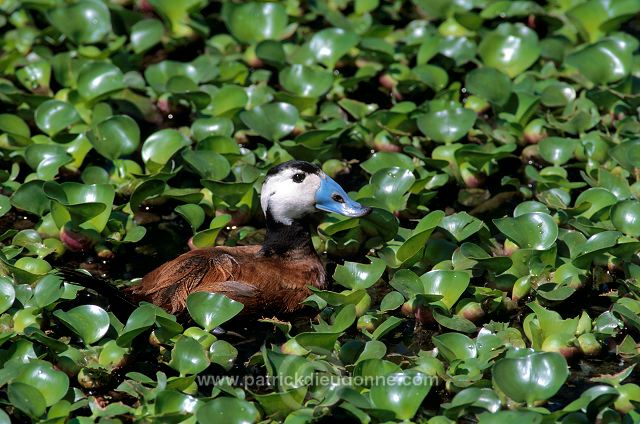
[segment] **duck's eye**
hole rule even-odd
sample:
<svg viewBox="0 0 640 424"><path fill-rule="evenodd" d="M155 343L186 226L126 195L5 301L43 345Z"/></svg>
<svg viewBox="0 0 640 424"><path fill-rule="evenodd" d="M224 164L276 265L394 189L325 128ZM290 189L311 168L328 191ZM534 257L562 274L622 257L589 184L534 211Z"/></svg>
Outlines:
<svg viewBox="0 0 640 424"><path fill-rule="evenodd" d="M340 195L336 193L332 195L332 200L333 200L338 203L345 203L345 202L344 198Z"/></svg>
<svg viewBox="0 0 640 424"><path fill-rule="evenodd" d="M300 183L305 179L306 175L305 173L297 173L293 175L292 180L297 183Z"/></svg>

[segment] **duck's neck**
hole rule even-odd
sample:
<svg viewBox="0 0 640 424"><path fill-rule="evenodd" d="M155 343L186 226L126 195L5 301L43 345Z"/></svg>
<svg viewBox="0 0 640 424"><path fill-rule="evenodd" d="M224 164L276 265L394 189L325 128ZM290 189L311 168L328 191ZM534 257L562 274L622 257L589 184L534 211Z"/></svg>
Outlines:
<svg viewBox="0 0 640 424"><path fill-rule="evenodd" d="M266 224L267 230L266 237L261 250L262 254L266 256L305 257L303 256L316 255L311 239L311 235L309 229L309 223L304 219L291 221L293 223L286 225L274 220L268 211L266 217Z"/></svg>

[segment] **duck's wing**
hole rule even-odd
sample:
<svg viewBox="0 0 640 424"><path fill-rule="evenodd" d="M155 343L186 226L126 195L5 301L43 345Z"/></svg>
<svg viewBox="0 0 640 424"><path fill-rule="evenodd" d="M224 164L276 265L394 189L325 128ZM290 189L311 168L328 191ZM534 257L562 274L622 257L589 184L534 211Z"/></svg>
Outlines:
<svg viewBox="0 0 640 424"><path fill-rule="evenodd" d="M215 249L201 249L186 253L171 261L167 262L145 276L140 284L131 288L131 293L164 308L173 313L184 311L187 296L194 291L219 291L216 286L221 283L232 281L238 272L239 264L233 256Z"/></svg>

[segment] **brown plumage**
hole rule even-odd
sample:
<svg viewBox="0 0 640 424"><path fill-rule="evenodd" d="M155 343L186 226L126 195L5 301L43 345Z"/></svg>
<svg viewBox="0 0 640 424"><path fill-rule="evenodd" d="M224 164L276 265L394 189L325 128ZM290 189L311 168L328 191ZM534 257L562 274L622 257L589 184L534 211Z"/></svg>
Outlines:
<svg viewBox="0 0 640 424"><path fill-rule="evenodd" d="M164 264L145 276L140 284L131 288L132 294L160 306L173 313L182 312L186 305L186 298L191 293L204 291L221 293L244 304L243 313L261 315L293 312L299 308L300 302L310 294L307 285L311 285L321 289L325 287L325 272L324 267L317 254L304 250L284 256L266 256L260 246L245 246L243 247L219 247L195 250L184 254L171 261Z"/></svg>
<svg viewBox="0 0 640 424"><path fill-rule="evenodd" d="M262 188L261 203L267 226L267 234L263 246L225 247L221 246L188 252L162 265L145 276L139 285L131 287L129 291L136 299L149 301L173 313L184 312L188 295L195 292L218 292L244 304L243 314L269 315L294 312L303 306L299 303L311 294L308 285L325 289L325 272L324 267L312 244L308 223L305 218L317 208L355 217L367 214L371 210L351 200L342 188L316 166L303 161L290 161L272 168L268 173Z"/></svg>

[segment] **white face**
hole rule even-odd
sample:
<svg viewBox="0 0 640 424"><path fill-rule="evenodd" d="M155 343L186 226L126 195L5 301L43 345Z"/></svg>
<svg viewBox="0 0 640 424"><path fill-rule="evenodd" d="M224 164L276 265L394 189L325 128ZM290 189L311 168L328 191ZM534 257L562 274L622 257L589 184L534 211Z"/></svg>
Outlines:
<svg viewBox="0 0 640 424"><path fill-rule="evenodd" d="M321 184L321 177L315 174L309 174L294 168L287 168L276 174L269 177L262 186L261 193L261 204L264 214L268 209L274 220L285 225L290 225L294 220L299 218L314 211L316 202L316 194ZM305 177L301 182L295 182L294 177L299 180L302 174Z"/></svg>

